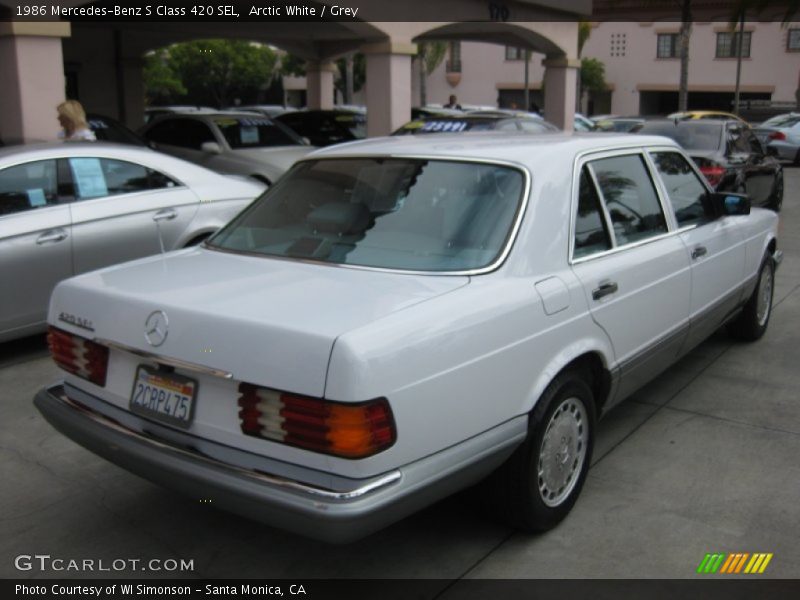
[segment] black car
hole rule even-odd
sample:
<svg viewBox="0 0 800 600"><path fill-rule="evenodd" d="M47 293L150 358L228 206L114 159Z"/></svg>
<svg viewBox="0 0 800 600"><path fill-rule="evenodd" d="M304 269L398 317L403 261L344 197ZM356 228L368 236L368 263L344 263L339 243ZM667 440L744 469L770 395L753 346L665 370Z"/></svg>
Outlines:
<svg viewBox="0 0 800 600"><path fill-rule="evenodd" d="M344 142L359 140L366 138L366 113L342 109L318 110L299 111L281 114L274 119L293 130L297 135L308 139L311 145L322 147Z"/></svg>
<svg viewBox="0 0 800 600"><path fill-rule="evenodd" d="M102 141L119 143L140 146L146 146L147 142L137 134L118 121L105 115L90 113L87 116L87 121L90 128L95 134L97 140Z"/></svg>
<svg viewBox="0 0 800 600"><path fill-rule="evenodd" d="M501 112L484 112L480 113L468 113L452 116L436 116L410 121L391 135L399 135L437 133L456 133L468 131L522 131L532 133L544 133L560 131L557 127L541 118L509 114Z"/></svg>
<svg viewBox="0 0 800 600"><path fill-rule="evenodd" d="M753 205L767 207L777 211L781 208L783 196L783 172L780 162L773 156L766 153L761 143L747 124L734 120L648 120L631 132L652 135L663 135L672 139L682 146L693 159L714 190L747 193Z"/></svg>

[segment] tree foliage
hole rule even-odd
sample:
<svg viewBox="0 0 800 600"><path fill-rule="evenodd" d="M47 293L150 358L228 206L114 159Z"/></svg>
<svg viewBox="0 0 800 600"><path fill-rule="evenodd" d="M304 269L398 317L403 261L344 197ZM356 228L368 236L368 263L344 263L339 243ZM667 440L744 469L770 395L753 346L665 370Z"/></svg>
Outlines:
<svg viewBox="0 0 800 600"><path fill-rule="evenodd" d="M175 44L157 52L149 63L150 68L145 70L145 87L147 98L156 97L161 101L176 101L185 100L193 104L209 104L221 107L229 106L235 98L255 97L261 89L268 87L276 74L277 55L270 47L239 40L198 40Z"/></svg>
<svg viewBox="0 0 800 600"><path fill-rule="evenodd" d="M441 63L445 59L448 49L448 43L441 41L435 41L433 42L420 42L417 47L417 54L415 58L419 65L419 79L420 101L421 106L427 105L427 78Z"/></svg>
<svg viewBox="0 0 800 600"><path fill-rule="evenodd" d="M363 53L358 52L353 55L353 91L357 92L361 90L366 80L366 59ZM343 57L336 61L338 75L334 83L335 88L344 95L346 84L346 59Z"/></svg>
<svg viewBox="0 0 800 600"><path fill-rule="evenodd" d="M287 53L287 54L282 55L280 65L280 74L285 76L302 77L306 76L306 61L292 54Z"/></svg>
<svg viewBox="0 0 800 600"><path fill-rule="evenodd" d="M602 92L607 90L607 84L605 78L605 67L603 62L598 59L592 58L582 58L581 62L580 77L581 89L586 92Z"/></svg>
<svg viewBox="0 0 800 600"><path fill-rule="evenodd" d="M186 95L187 91L180 78L170 66L166 49L161 49L146 55L143 74L147 104L153 105L170 103L172 99Z"/></svg>

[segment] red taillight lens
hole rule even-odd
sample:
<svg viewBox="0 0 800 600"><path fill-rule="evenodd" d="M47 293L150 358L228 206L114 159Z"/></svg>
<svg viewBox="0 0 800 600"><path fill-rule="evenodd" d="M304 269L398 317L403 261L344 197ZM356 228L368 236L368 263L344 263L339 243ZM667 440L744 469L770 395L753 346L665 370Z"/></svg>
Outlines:
<svg viewBox="0 0 800 600"><path fill-rule="evenodd" d="M107 347L81 337L50 326L47 336L49 349L54 360L59 367L100 386L105 386L107 373L109 351Z"/></svg>
<svg viewBox="0 0 800 600"><path fill-rule="evenodd" d="M710 185L715 188L721 182L726 170L724 166L708 161L699 165L700 170L706 178Z"/></svg>
<svg viewBox="0 0 800 600"><path fill-rule="evenodd" d="M781 141L786 140L786 136L783 132L777 131L769 134L768 139L771 140L777 140Z"/></svg>
<svg viewBox="0 0 800 600"><path fill-rule="evenodd" d="M241 430L245 434L268 439L318 452L349 458L362 458L376 454L391 446L396 441L396 432L392 413L388 401L382 398L359 404L348 404L290 394L243 383L239 387L240 396L238 401Z"/></svg>

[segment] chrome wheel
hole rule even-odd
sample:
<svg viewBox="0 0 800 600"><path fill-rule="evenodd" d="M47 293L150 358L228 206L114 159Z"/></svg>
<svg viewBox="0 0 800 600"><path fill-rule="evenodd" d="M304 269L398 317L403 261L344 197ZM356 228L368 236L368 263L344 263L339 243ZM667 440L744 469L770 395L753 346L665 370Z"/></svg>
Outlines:
<svg viewBox="0 0 800 600"><path fill-rule="evenodd" d="M770 314L773 291L773 271L767 265L762 271L759 281L759 285L757 293L756 315L758 324L762 328L766 323Z"/></svg>
<svg viewBox="0 0 800 600"><path fill-rule="evenodd" d="M554 411L544 434L539 455L537 480L539 493L544 504L550 507L557 507L569 497L577 482L586 458L588 433L588 417L583 402L577 398L571 397L564 400Z"/></svg>

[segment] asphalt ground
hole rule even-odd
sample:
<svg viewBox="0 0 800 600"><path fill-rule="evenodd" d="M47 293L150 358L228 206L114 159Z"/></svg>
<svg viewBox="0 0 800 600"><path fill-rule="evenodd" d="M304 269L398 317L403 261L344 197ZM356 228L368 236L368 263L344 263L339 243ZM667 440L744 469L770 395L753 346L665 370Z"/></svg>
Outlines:
<svg viewBox="0 0 800 600"><path fill-rule="evenodd" d="M335 547L270 528L160 488L102 460L55 431L32 406L35 391L59 377L40 336L0 345L0 578L42 578L53 577L332 578L433 578L454 581L472 578L697 578L696 569L707 553L773 553L773 558L761 578L800 578L800 309L800 169L788 167L779 245L786 257L777 274L774 310L767 335L755 344L738 343L721 331L614 410L599 424L593 464L579 501L566 521L548 534L521 534L482 515L464 494L451 497L357 543ZM185 573L129 570L91 573L15 569L15 556L38 554L68 559L191 559L195 569Z"/></svg>

